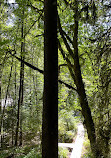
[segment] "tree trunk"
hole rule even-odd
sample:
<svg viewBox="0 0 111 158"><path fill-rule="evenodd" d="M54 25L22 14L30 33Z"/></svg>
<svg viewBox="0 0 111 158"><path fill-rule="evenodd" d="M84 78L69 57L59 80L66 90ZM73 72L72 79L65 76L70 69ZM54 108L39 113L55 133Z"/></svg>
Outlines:
<svg viewBox="0 0 111 158"><path fill-rule="evenodd" d="M2 100L1 93L1 84L2 76L2 72L1 68L2 66L0 64L0 148L2 146L1 141L1 134L2 128L1 130L2 126L2 122L1 119L2 111L1 98ZM1 39L1 34L0 36L0 41ZM1 8L1 4L0 2L0 6ZM0 62L1 62L1 61L0 60Z"/></svg>
<svg viewBox="0 0 111 158"><path fill-rule="evenodd" d="M15 142L15 146L17 146L18 138L19 128L21 119L20 121L21 118L20 117L21 110L20 112L21 107L23 104L23 90L24 76L24 63L21 62L20 76L20 81L19 94L18 104L17 117L17 122L16 131ZM21 54L21 58L23 61L23 57ZM23 42L22 45L21 47L23 47Z"/></svg>
<svg viewBox="0 0 111 158"><path fill-rule="evenodd" d="M0 147L2 147L2 138L1 134L3 133L1 133L2 131L1 127L2 129L2 120L1 122L2 116L1 118L2 114L2 110L1 99L1 84L2 72L0 68Z"/></svg>
<svg viewBox="0 0 111 158"><path fill-rule="evenodd" d="M14 109L16 109L17 103L17 87L16 89L17 85L16 81L17 83L16 78L16 72L17 74L16 69L16 60L15 62L15 70L14 74L15 72L14 79L14 95L15 93L14 99L14 103L12 111L12 117L13 115L12 122L12 147L14 144L14 137L15 125L16 121L15 123L15 116Z"/></svg>
<svg viewBox="0 0 111 158"><path fill-rule="evenodd" d="M95 158L99 158L101 155L97 145L96 140L95 128L91 113L88 103L86 94L83 81L82 78L80 66L79 62L78 51L78 21L77 17L78 13L78 4L76 3L78 3L76 0L75 4L75 8L74 25L75 25L74 28L74 36L73 40L74 44L74 68L75 78L75 82L77 89L77 90L79 97L82 110L82 115L84 116L86 128L87 130L89 141L90 139L91 148Z"/></svg>
<svg viewBox="0 0 111 158"><path fill-rule="evenodd" d="M45 5L44 8L44 18L45 22L44 25L45 30L44 31L45 35L44 40L44 90L43 109L43 117L42 136L42 158L57 158L58 156L58 55L57 36L57 1L55 0L44 0Z"/></svg>
<svg viewBox="0 0 111 158"><path fill-rule="evenodd" d="M17 119L16 133L15 140L15 146L17 146L18 144L18 137L19 131L20 129L19 145L23 145L22 144L22 113L21 109L23 104L23 92L24 78L24 62L21 62L20 75L20 80L19 95L18 104ZM24 42L21 42L21 60L25 61L24 60L25 45ZM23 18L22 20L21 35L21 37L24 41L24 28L23 30L24 25ZM23 14L24 16L24 12L23 10Z"/></svg>
<svg viewBox="0 0 111 158"><path fill-rule="evenodd" d="M1 147L3 147L4 141L4 117L6 106L6 104L9 92L10 83L12 75L13 63L13 57L12 59L12 63L10 73L7 87L5 99L3 103L4 104L2 108L1 106L1 113L0 124L1 128L0 126L1 132L0 130L1 134Z"/></svg>

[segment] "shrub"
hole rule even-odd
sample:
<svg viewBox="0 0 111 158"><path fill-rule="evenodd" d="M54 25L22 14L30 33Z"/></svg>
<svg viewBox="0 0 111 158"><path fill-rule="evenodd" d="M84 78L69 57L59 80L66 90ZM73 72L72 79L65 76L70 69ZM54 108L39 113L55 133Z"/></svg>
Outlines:
<svg viewBox="0 0 111 158"><path fill-rule="evenodd" d="M41 153L37 152L36 149L32 149L24 158L42 158Z"/></svg>
<svg viewBox="0 0 111 158"><path fill-rule="evenodd" d="M87 136L85 136L85 139L83 145L82 154L82 158L93 158L93 157L90 146L90 142Z"/></svg>
<svg viewBox="0 0 111 158"><path fill-rule="evenodd" d="M69 114L67 111L63 110L62 109L61 114L59 118L59 142L64 142L65 144L65 142L69 143L70 141L70 144L73 140L73 139L77 132L77 128L76 121L74 118L74 115L73 117L71 111Z"/></svg>
<svg viewBox="0 0 111 158"><path fill-rule="evenodd" d="M69 150L67 148L59 147L59 156L57 157L62 158L68 158L68 156Z"/></svg>

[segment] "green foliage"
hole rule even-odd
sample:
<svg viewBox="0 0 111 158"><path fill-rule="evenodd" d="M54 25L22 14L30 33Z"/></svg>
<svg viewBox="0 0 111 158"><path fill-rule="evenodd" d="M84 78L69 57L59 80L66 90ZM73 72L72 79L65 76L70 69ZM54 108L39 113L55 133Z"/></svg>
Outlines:
<svg viewBox="0 0 111 158"><path fill-rule="evenodd" d="M75 120L73 115L72 112L68 112L65 110L61 110L59 114L59 128L58 126L59 130L59 142L70 142L70 143L72 142L74 137L75 137L77 130L76 120Z"/></svg>
<svg viewBox="0 0 111 158"><path fill-rule="evenodd" d="M67 158L68 156L69 150L66 148L59 147L59 153L58 157L61 158Z"/></svg>
<svg viewBox="0 0 111 158"><path fill-rule="evenodd" d="M37 152L37 150L36 149L32 149L26 156L23 157L26 158L42 158L41 153Z"/></svg>
<svg viewBox="0 0 111 158"><path fill-rule="evenodd" d="M3 119L2 132L4 139L5 147L9 146L13 146L12 141L15 137L19 94L20 80L20 61L10 55L7 50L9 50L19 58L21 54L21 42L25 42L25 51L23 54L25 57L25 61L43 70L44 60L43 51L44 53L43 40L44 33L43 12L43 1L27 0L16 0L16 4L10 4L7 2L1 1L0 6L1 17L0 26L0 66L1 100L10 97L13 101L10 106L5 106L3 114L3 104L0 115L4 114ZM109 151L110 146L109 143L110 130L111 104L111 74L111 55L110 51L111 47L110 34L111 30L110 25L110 19L109 15L110 11L110 5L107 0L101 1L100 0L92 2L93 1L79 1L78 6L79 15L75 15L79 23L78 30L78 41L79 61L81 69L83 81L84 83L89 105L91 109L91 113L96 127L97 140L101 150L104 154ZM31 143L40 144L41 140L42 126L42 116L43 94L43 81L44 83L43 75L25 65L24 72L24 103L22 107L20 117L22 121L23 145L27 146ZM59 142L71 142L77 133L76 124L79 119L83 120L81 112L81 107L77 92L71 89L68 89L64 84L59 84ZM75 0L67 0L67 4L62 0L58 2L58 12L60 19L62 28L66 35L64 35L68 42L69 46L72 50L74 52L73 44L67 39L66 34L73 43L74 31ZM67 63L59 49L59 79L74 87L76 90L75 82L68 68ZM24 148L26 149L18 149L14 152L18 154L19 157L36 157L40 155L36 149ZM62 47L66 57L71 61L71 70L73 71L74 64L73 60L68 51L58 30L58 38ZM91 157L90 146L88 140L84 143L85 149L86 157ZM13 151L7 149L7 151L1 153L1 158L9 155ZM60 155L63 157L67 156L67 149L60 149ZM21 38L21 27L23 23L23 30L24 38ZM13 63L11 79L9 85L10 70ZM26 155L21 154L25 152Z"/></svg>
<svg viewBox="0 0 111 158"><path fill-rule="evenodd" d="M8 150L3 150L0 154L0 158L4 158L9 156L12 155L17 158L42 158L40 150L40 146L36 146L38 145L34 146L27 146L15 148L11 148Z"/></svg>
<svg viewBox="0 0 111 158"><path fill-rule="evenodd" d="M89 139L88 138L86 134L85 136L83 144L82 153L82 158L94 158L91 151Z"/></svg>
<svg viewBox="0 0 111 158"><path fill-rule="evenodd" d="M4 152L3 152L1 153L0 154L0 158L4 158L8 156L8 154Z"/></svg>

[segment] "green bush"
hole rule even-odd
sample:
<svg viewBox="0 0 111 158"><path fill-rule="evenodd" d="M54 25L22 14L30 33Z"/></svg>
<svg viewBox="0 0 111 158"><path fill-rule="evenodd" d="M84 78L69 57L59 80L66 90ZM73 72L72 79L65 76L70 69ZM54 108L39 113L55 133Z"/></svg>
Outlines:
<svg viewBox="0 0 111 158"><path fill-rule="evenodd" d="M82 158L94 158L92 154L90 146L90 142L87 136L85 136L85 139L83 145L82 154Z"/></svg>
<svg viewBox="0 0 111 158"><path fill-rule="evenodd" d="M59 142L67 143L65 142L70 143L74 140L73 139L75 136L77 132L77 128L76 121L74 117L72 112L68 112L65 110L61 110L60 114L58 115L60 115L59 118Z"/></svg>
<svg viewBox="0 0 111 158"><path fill-rule="evenodd" d="M68 156L69 150L67 148L59 147L59 156L57 157L62 158L68 158Z"/></svg>
<svg viewBox="0 0 111 158"><path fill-rule="evenodd" d="M24 158L42 158L41 153L37 152L36 149L32 149Z"/></svg>
<svg viewBox="0 0 111 158"><path fill-rule="evenodd" d="M74 132L72 131L67 131L65 135L65 142L70 143L72 143L74 136Z"/></svg>
<svg viewBox="0 0 111 158"><path fill-rule="evenodd" d="M66 131L65 133L61 134L59 132L59 142L68 143L72 143L74 136L74 132L72 131Z"/></svg>
<svg viewBox="0 0 111 158"><path fill-rule="evenodd" d="M14 155L14 158L42 158L42 156L40 150L40 146L38 145L34 146L27 146L15 148L10 148L9 150L5 150L0 152L0 158L5 158L9 156Z"/></svg>
<svg viewBox="0 0 111 158"><path fill-rule="evenodd" d="M6 153L2 153L4 152L0 153L0 158L4 158L8 156L8 154Z"/></svg>

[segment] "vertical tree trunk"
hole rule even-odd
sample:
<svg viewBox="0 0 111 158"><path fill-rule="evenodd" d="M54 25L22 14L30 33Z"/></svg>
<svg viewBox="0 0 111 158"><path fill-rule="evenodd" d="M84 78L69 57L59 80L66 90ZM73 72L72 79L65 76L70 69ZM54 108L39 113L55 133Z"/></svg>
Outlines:
<svg viewBox="0 0 111 158"><path fill-rule="evenodd" d="M42 158L57 158L58 156L58 55L57 36L57 1L55 0L44 0L44 5L45 3L44 10L44 21L45 19L44 26L45 30L44 31L45 35L44 40L44 91L43 110L43 117L42 136Z"/></svg>
<svg viewBox="0 0 111 158"><path fill-rule="evenodd" d="M2 108L1 106L1 116L0 120L1 132L1 147L3 147L4 143L4 117L6 106L6 104L9 92L10 83L12 75L13 63L13 57L12 59L12 63L10 73L7 87L5 99L3 103L4 104Z"/></svg>
<svg viewBox="0 0 111 158"><path fill-rule="evenodd" d="M1 130L2 126L2 120L1 122L2 116L1 118L2 114L2 107L1 103L2 105L1 100L1 84L2 72L0 67L0 147L2 147L2 143L1 145L2 141L2 135L1 137L2 132L1 134L2 128Z"/></svg>
<svg viewBox="0 0 111 158"><path fill-rule="evenodd" d="M25 63L21 62L20 75L20 80L19 95L18 104L17 119L16 133L15 140L15 146L17 146L18 144L18 138L19 130L20 130L19 145L23 145L22 144L22 114L21 110L23 103L23 91L24 77L24 64ZM21 60L25 60L24 59L25 46L24 42L21 42ZM24 29L24 23L22 18L21 36L21 37L24 41L24 31L23 27ZM24 16L24 12L23 10L23 14Z"/></svg>
<svg viewBox="0 0 111 158"><path fill-rule="evenodd" d="M23 105L23 90L24 76L24 64L25 63L21 62L20 76L20 80L19 95L18 103L17 118L17 122L16 131L15 142L15 146L19 145L18 144L17 141L18 143L18 137L20 122L21 121L20 118L21 120L20 115L21 111L20 113L21 106ZM24 51L22 50L23 48L22 49L23 45L23 43L22 41L21 48L22 53ZM24 58L21 54L21 58L23 61ZM22 133L19 134L22 136ZM20 141L20 146L21 144L21 140ZM22 138L21 136L20 140L21 138Z"/></svg>
<svg viewBox="0 0 111 158"><path fill-rule="evenodd" d="M83 81L82 78L80 66L79 62L78 51L78 17L77 19L78 13L78 4L77 0L75 2L75 8L74 25L75 25L74 28L74 36L73 40L74 44L74 66L75 78L75 82L77 89L78 95L79 93L80 102L82 109L82 113L84 117L85 121L86 129L87 129L88 137L90 141L91 144L91 148L95 158L99 158L100 157L100 153L96 143L96 138L95 129L91 113L88 103L86 94Z"/></svg>
<svg viewBox="0 0 111 158"><path fill-rule="evenodd" d="M24 86L24 64L22 61L21 68L21 99L20 110L21 108L20 113L20 130L19 143L20 147L22 144L22 137L23 139L22 132L22 113L23 99L23 94L24 88L23 90ZM24 41L22 44L22 46L21 50L23 51L22 55L21 59L22 58L23 61L24 59L25 45Z"/></svg>
<svg viewBox="0 0 111 158"><path fill-rule="evenodd" d="M1 146L1 129L2 125L1 127L2 123L1 120L2 111L1 98L2 98L1 95L1 83L2 75L1 64L0 67L0 148ZM0 36L0 41L1 39L1 34ZM0 6L1 8L1 4L0 2Z"/></svg>
<svg viewBox="0 0 111 158"><path fill-rule="evenodd" d="M11 132L12 138L12 145L13 147L14 139L14 123L13 114L14 116L13 110L14 106L12 104L11 109L12 107L11 115L12 113L12 118L11 122L12 126Z"/></svg>
<svg viewBox="0 0 111 158"><path fill-rule="evenodd" d="M14 129L15 125L15 122L14 119L15 121L14 117L16 116L13 116L15 114L13 113L15 108L16 108L17 103L15 102L17 102L17 98L16 85L17 84L16 81L16 72L17 74L16 69L16 60L15 62L15 70L14 83L15 85L14 86L15 90L14 91L15 95L14 100L14 105L12 111L13 109L12 113L13 118L12 119L12 147L14 144L14 135L15 127Z"/></svg>

